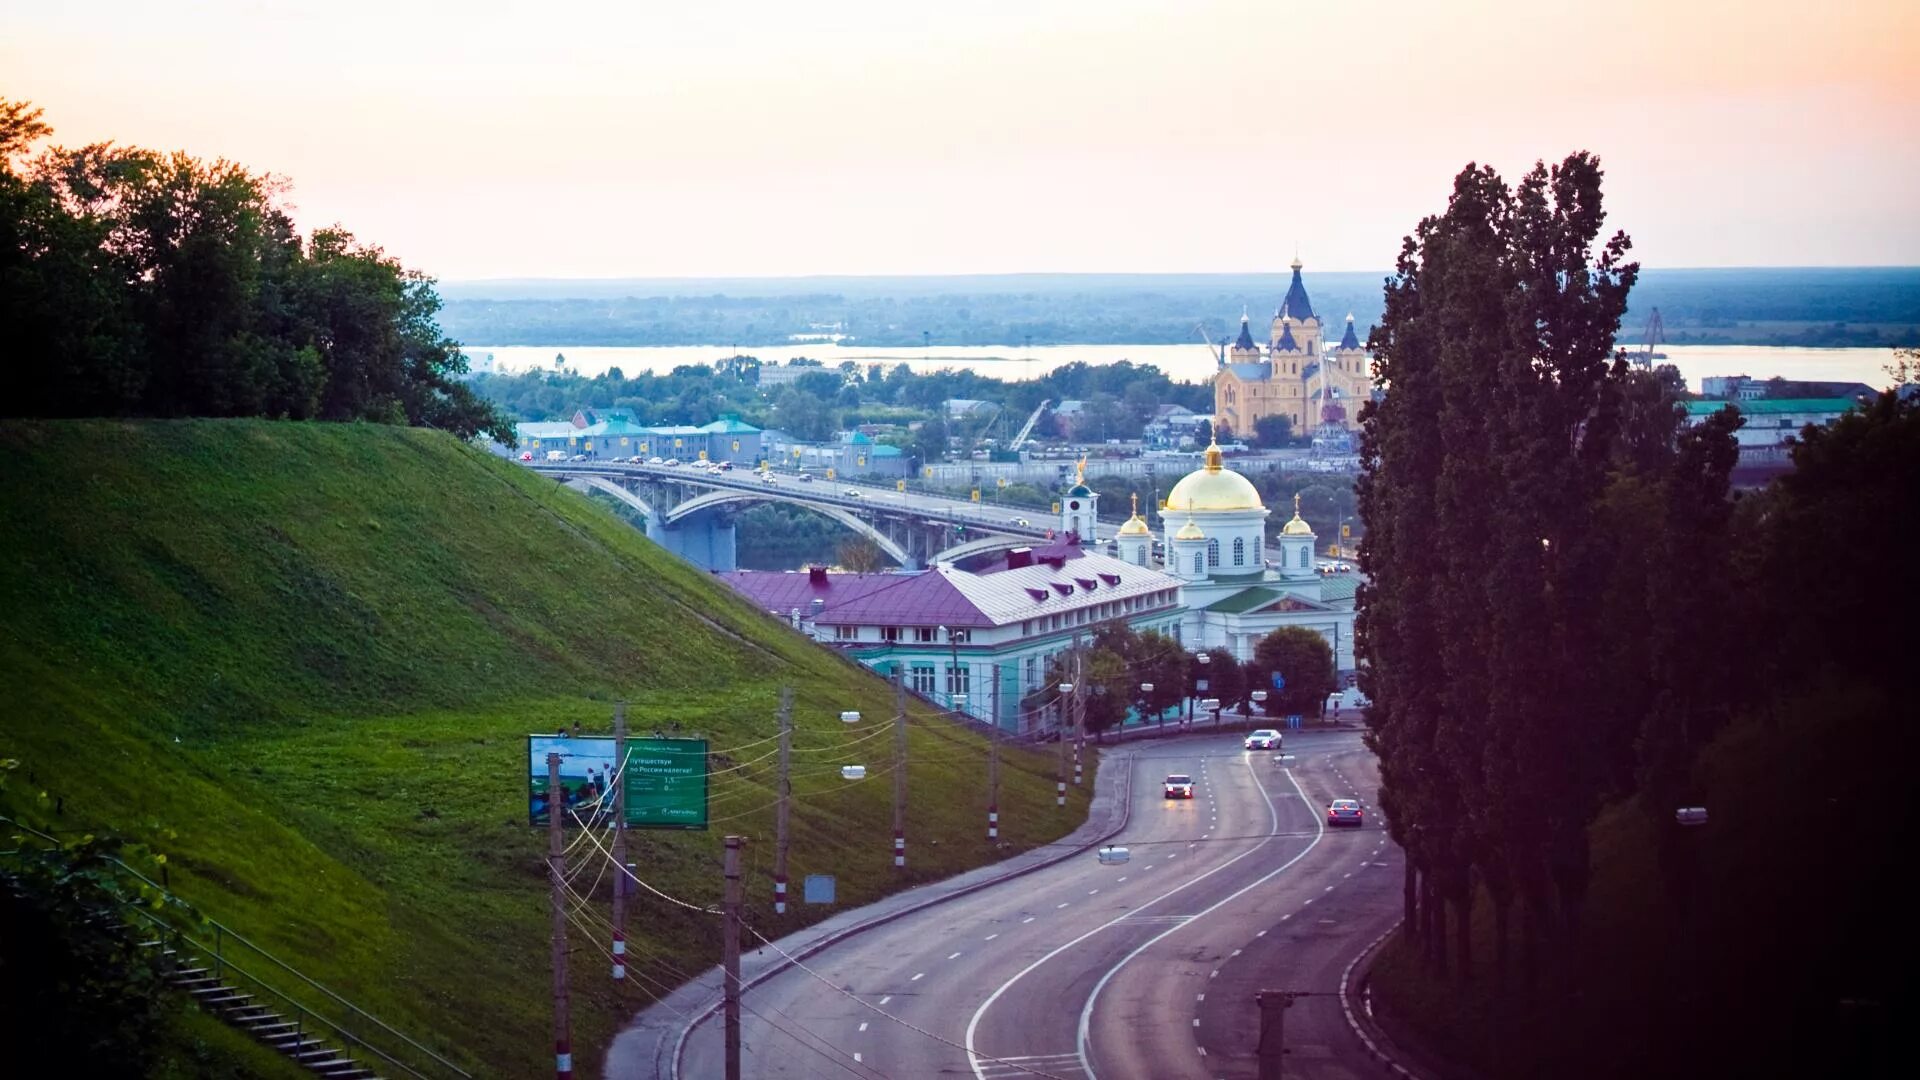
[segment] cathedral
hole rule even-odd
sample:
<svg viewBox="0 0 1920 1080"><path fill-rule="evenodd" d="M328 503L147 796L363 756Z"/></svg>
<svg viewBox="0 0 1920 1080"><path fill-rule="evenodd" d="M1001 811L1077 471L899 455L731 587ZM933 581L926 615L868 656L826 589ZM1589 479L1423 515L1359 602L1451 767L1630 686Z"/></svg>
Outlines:
<svg viewBox="0 0 1920 1080"><path fill-rule="evenodd" d="M1236 438L1251 437L1260 418L1271 415L1287 416L1294 437L1311 437L1327 429L1344 434L1357 425L1359 406L1372 392L1368 358L1350 314L1338 343L1327 344L1324 323L1314 311L1301 278L1302 264L1297 257L1291 265L1292 280L1271 325L1269 342L1263 347L1254 340L1247 315L1243 314L1238 337L1225 356L1215 380L1215 420Z"/></svg>

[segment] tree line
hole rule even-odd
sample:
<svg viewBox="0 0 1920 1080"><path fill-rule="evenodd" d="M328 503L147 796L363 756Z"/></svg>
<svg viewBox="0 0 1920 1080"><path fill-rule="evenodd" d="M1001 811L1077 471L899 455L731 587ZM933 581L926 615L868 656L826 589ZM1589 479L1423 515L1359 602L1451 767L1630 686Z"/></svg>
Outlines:
<svg viewBox="0 0 1920 1080"><path fill-rule="evenodd" d="M460 381L466 358L435 322L441 304L431 280L334 226L302 236L283 207L284 182L230 162L107 144L28 151L52 131L30 104L0 100L0 316L11 355L0 391L6 413L22 416L263 417L428 425L465 437L485 433L511 441L511 425Z"/></svg>
<svg viewBox="0 0 1920 1080"><path fill-rule="evenodd" d="M1437 978L1472 981L1474 909L1491 909L1493 977L1503 988L1514 975L1508 942L1518 940L1520 984L1530 991L1550 963L1569 1002L1579 1000L1578 950L1592 869L1588 827L1606 804L1632 799L1648 817L1664 888L1683 920L1695 860L1675 811L1701 798L1703 748L1735 723L1775 724L1781 707L1842 697L1864 718L1859 729L1894 744L1904 648L1897 633L1834 634L1832 626L1873 627L1912 602L1919 573L1909 551L1920 484L1920 416L1913 401L1890 392L1826 430L1807 429L1792 450L1795 470L1755 497L1729 497L1740 416L1728 408L1688 428L1672 377L1632 370L1613 355L1613 341L1638 271L1623 232L1599 242L1604 219L1599 161L1581 152L1509 184L1490 168L1470 166L1456 177L1446 211L1423 220L1404 244L1371 345L1384 398L1363 407L1359 508L1366 521L1357 636L1370 733L1383 772L1379 803L1406 858L1405 925ZM1835 573L1828 545L1838 535L1855 573ZM1807 987L1775 987L1762 995L1804 995Z"/></svg>

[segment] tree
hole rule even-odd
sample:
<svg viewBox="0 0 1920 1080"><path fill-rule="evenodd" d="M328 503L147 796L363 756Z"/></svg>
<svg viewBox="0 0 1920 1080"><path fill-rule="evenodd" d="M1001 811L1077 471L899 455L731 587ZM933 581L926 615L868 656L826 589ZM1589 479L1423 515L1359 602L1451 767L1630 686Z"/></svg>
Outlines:
<svg viewBox="0 0 1920 1080"><path fill-rule="evenodd" d="M1269 414L1257 418L1254 425L1254 441L1262 449L1278 448L1287 444L1292 436L1290 417L1283 414Z"/></svg>
<svg viewBox="0 0 1920 1080"><path fill-rule="evenodd" d="M1260 639L1247 669L1248 681L1252 687L1266 690L1268 695L1263 710L1268 716L1318 715L1327 697L1337 686L1332 650L1325 637L1316 631L1304 627L1289 626L1280 628ZM1273 689L1274 674L1283 676L1284 688Z"/></svg>
<svg viewBox="0 0 1920 1080"><path fill-rule="evenodd" d="M1230 651L1217 647L1204 652L1209 661L1203 665L1196 662L1193 669L1196 696L1219 699L1223 711L1235 709L1245 702L1249 688L1243 667ZM1204 691L1198 687L1198 682L1203 679L1208 683Z"/></svg>
<svg viewBox="0 0 1920 1080"><path fill-rule="evenodd" d="M869 573L884 570L887 565L886 555L874 541L864 536L855 536L845 540L838 545L836 552L837 561L842 568L855 573Z"/></svg>

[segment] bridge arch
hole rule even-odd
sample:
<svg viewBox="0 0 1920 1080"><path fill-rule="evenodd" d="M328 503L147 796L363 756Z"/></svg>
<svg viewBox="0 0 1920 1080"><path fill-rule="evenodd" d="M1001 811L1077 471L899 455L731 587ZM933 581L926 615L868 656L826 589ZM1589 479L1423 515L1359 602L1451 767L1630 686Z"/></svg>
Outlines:
<svg viewBox="0 0 1920 1080"><path fill-rule="evenodd" d="M720 488L680 503L669 510L662 520L663 524L675 524L693 515L729 504L747 504L765 502L783 502L829 518L874 542L879 548L903 567L914 565L907 551L884 532L845 508L813 499L788 497L778 492Z"/></svg>
<svg viewBox="0 0 1920 1080"><path fill-rule="evenodd" d="M610 495L639 511L651 521L656 517L655 512L646 500L636 493L606 478L590 475L574 476L566 482L567 486L580 491L597 490Z"/></svg>

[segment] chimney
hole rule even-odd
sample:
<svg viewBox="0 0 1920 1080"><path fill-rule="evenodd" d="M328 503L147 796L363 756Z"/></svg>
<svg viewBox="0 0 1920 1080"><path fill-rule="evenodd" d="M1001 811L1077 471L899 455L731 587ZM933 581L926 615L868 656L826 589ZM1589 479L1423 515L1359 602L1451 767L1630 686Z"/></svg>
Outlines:
<svg viewBox="0 0 1920 1080"><path fill-rule="evenodd" d="M1007 569L1015 569L1032 566L1034 561L1031 547L1016 547L1008 550L1006 557Z"/></svg>
<svg viewBox="0 0 1920 1080"><path fill-rule="evenodd" d="M828 583L827 567L820 565L810 565L808 569L810 585L817 587L825 587ZM815 600L816 605L822 602Z"/></svg>

